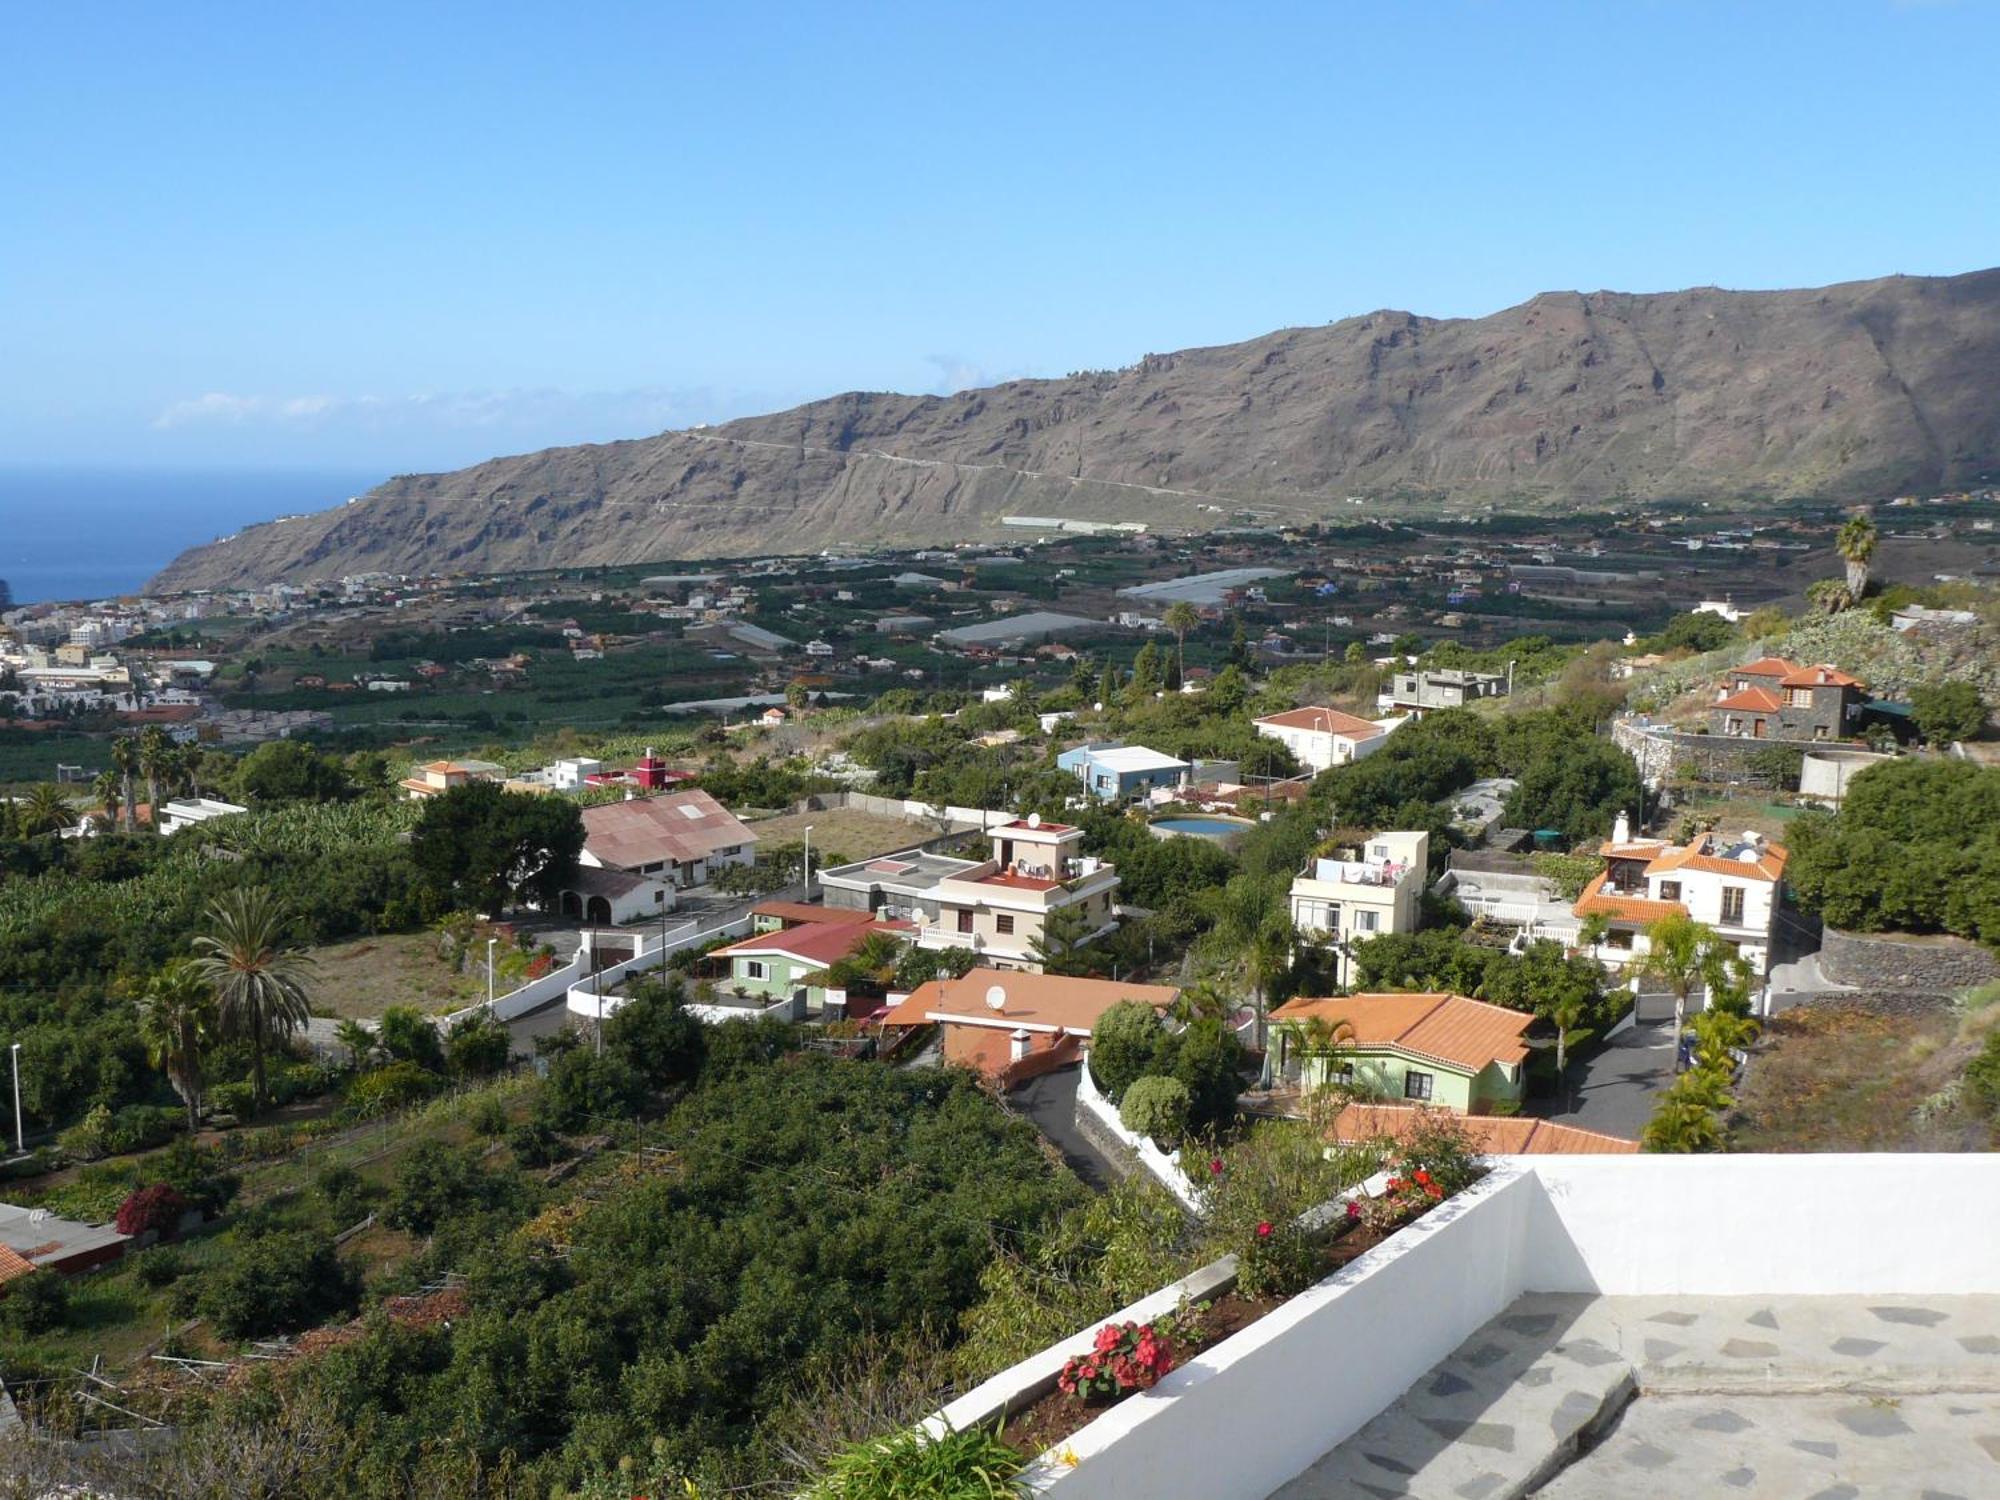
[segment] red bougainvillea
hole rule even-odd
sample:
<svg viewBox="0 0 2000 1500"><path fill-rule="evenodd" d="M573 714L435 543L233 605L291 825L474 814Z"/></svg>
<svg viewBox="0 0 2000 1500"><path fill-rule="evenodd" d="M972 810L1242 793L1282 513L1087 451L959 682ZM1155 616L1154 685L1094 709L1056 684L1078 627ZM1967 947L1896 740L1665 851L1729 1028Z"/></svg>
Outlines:
<svg viewBox="0 0 2000 1500"><path fill-rule="evenodd" d="M120 1233L137 1237L151 1230L163 1238L174 1233L183 1215L190 1206L189 1201L175 1189L165 1184L156 1185L134 1190L124 1201L117 1212L115 1224Z"/></svg>

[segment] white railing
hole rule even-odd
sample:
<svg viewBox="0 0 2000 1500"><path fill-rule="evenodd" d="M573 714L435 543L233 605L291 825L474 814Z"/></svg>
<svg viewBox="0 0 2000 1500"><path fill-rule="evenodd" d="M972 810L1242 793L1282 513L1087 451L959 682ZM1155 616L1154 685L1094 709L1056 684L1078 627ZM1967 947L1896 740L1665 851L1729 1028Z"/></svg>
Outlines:
<svg viewBox="0 0 2000 1500"><path fill-rule="evenodd" d="M610 1016L624 1003L621 997L601 993L601 989L609 989L631 974L662 967L666 959L678 952L703 945L718 938L743 936L749 933L753 925L752 917L746 916L702 930L690 923L668 934L663 940L632 958L606 966L595 974L587 972L568 987L566 1005L570 1013L595 1020L599 1015Z"/></svg>

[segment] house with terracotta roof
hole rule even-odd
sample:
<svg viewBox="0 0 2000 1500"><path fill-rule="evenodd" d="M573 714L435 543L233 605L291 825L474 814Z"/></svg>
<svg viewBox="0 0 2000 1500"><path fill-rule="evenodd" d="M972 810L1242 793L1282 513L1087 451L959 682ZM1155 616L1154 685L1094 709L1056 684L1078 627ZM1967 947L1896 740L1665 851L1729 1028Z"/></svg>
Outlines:
<svg viewBox="0 0 2000 1500"><path fill-rule="evenodd" d="M1114 865L1080 853L1084 832L1080 827L1045 821L1033 815L989 828L991 858L945 874L932 887L937 913L920 928L919 946L930 949L970 948L988 966L1041 970L1038 944L1052 915L1062 910L1080 913L1081 943L1093 941L1116 929L1115 900L1120 881Z"/></svg>
<svg viewBox="0 0 2000 1500"><path fill-rule="evenodd" d="M422 800L441 795L448 790L477 781L499 781L505 778L504 768L496 764L475 760L441 760L422 765L414 776L402 779L399 784L408 800Z"/></svg>
<svg viewBox="0 0 2000 1500"><path fill-rule="evenodd" d="M867 923L873 920L868 910L855 910L815 903L771 899L757 903L750 911L753 932L761 934L805 924L836 923Z"/></svg>
<svg viewBox="0 0 2000 1500"><path fill-rule="evenodd" d="M690 790L596 805L582 810L586 841L579 860L584 865L655 877L678 890L706 884L716 870L729 865L751 864L758 836L703 789Z"/></svg>
<svg viewBox="0 0 2000 1500"><path fill-rule="evenodd" d="M1867 701L1864 683L1830 665L1800 666L1778 658L1767 658L1733 670L1709 710L1710 729L1713 734L1735 737L1833 741L1845 739L1858 732Z"/></svg>
<svg viewBox="0 0 2000 1500"><path fill-rule="evenodd" d="M1479 1154L1489 1156L1564 1154L1634 1154L1640 1149L1637 1141L1562 1123L1523 1116L1474 1115L1456 1121ZM1330 1141L1337 1145L1356 1145L1385 1140L1397 1142L1414 1131L1424 1119L1424 1109L1417 1105L1357 1100L1348 1104L1329 1126Z"/></svg>
<svg viewBox="0 0 2000 1500"><path fill-rule="evenodd" d="M1369 1096L1441 1105L1463 1114L1480 1114L1519 1104L1524 1092L1524 1065L1530 1049L1521 1037L1534 1022L1533 1015L1446 993L1395 993L1292 999L1270 1015L1278 1076L1309 1087L1337 1084Z"/></svg>
<svg viewBox="0 0 2000 1500"><path fill-rule="evenodd" d="M1082 1059L1097 1020L1113 1005L1124 1000L1141 1000L1164 1014L1180 995L1177 988L980 967L956 979L935 979L919 987L882 1017L885 1029L935 1024L942 1028L945 1060L971 1068L1006 1088Z"/></svg>
<svg viewBox="0 0 2000 1500"><path fill-rule="evenodd" d="M843 1007L845 993L830 989L827 981L830 968L856 952L874 934L886 934L905 944L916 936L913 924L870 921L807 921L755 933L715 949L705 956L709 962L728 964L730 974L716 983L738 997L758 1000L762 1004L789 998L795 1020L827 1015L830 1007Z"/></svg>
<svg viewBox="0 0 2000 1500"><path fill-rule="evenodd" d="M1735 837L1707 831L1686 845L1630 836L1628 820L1621 812L1612 837L1599 848L1607 866L1587 883L1572 909L1579 920L1601 915L1610 923L1604 938L1591 952L1606 967L1626 968L1642 964L1650 950L1649 928L1664 917L1682 913L1713 928L1761 976L1769 970L1772 931L1788 855L1785 847L1751 831Z"/></svg>
<svg viewBox="0 0 2000 1500"><path fill-rule="evenodd" d="M1300 707L1253 719L1253 726L1259 735L1282 742L1298 762L1316 773L1363 758L1386 742L1389 733L1401 720L1371 721L1330 707Z"/></svg>

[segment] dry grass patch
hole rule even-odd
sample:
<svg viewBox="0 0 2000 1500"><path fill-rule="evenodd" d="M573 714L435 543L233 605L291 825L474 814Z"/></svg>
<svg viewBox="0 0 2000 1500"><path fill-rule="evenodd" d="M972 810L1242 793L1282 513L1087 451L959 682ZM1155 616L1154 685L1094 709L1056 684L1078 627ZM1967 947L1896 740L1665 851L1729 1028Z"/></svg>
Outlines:
<svg viewBox="0 0 2000 1500"><path fill-rule="evenodd" d="M858 809L845 808L807 813L789 813L750 824L763 848L800 841L808 824L813 828L812 840L815 868L820 868L822 851L857 860L911 848L938 835L942 830L930 824L875 815Z"/></svg>
<svg viewBox="0 0 2000 1500"><path fill-rule="evenodd" d="M342 1018L374 1019L392 1005L411 1005L428 1012L448 1012L485 997L484 959L469 962L464 972L457 974L443 957L441 939L433 932L370 936L312 949L316 968L310 992L315 1013ZM499 985L503 992L514 985L504 981Z"/></svg>

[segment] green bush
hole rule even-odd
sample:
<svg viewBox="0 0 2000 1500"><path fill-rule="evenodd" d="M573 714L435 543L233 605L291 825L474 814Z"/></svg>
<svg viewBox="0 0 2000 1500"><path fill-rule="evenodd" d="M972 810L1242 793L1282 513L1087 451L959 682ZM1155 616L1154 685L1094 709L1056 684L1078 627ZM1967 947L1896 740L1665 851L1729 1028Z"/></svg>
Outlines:
<svg viewBox="0 0 2000 1500"><path fill-rule="evenodd" d="M352 1309L359 1294L359 1276L340 1260L329 1237L305 1231L283 1231L238 1241L234 1256L205 1275L199 1295L198 1308L225 1337L241 1339L300 1330Z"/></svg>
<svg viewBox="0 0 2000 1500"><path fill-rule="evenodd" d="M334 1076L329 1069L316 1063L297 1062L270 1070L266 1080L270 1104L280 1106L327 1092L333 1086Z"/></svg>
<svg viewBox="0 0 2000 1500"><path fill-rule="evenodd" d="M67 1281L60 1273L50 1270L36 1270L9 1283L4 1300L0 1300L0 1316L11 1329L22 1334L35 1334L53 1331L67 1323L70 1306L70 1290Z"/></svg>
<svg viewBox="0 0 2000 1500"><path fill-rule="evenodd" d="M445 1042L444 1050L451 1072L460 1078L484 1078L493 1076L506 1068L511 1054L512 1040L508 1028L487 1013L481 1012L454 1024Z"/></svg>
<svg viewBox="0 0 2000 1500"><path fill-rule="evenodd" d="M205 1101L211 1112L243 1120L251 1117L253 1105L253 1087L248 1081L219 1083L211 1086L206 1090Z"/></svg>
<svg viewBox="0 0 2000 1500"><path fill-rule="evenodd" d="M56 1144L63 1153L79 1161L94 1161L103 1157L126 1154L159 1145L172 1137L182 1118L178 1110L156 1106L130 1105L113 1112L102 1103L94 1106L78 1124L61 1133Z"/></svg>
<svg viewBox="0 0 2000 1500"><path fill-rule="evenodd" d="M805 1500L1010 1500L1020 1493L1013 1480L1025 1466L1022 1456L1006 1445L995 1431L979 1428L949 1431L934 1438L909 1428L883 1438L865 1440L833 1458L820 1478L805 1493Z"/></svg>
<svg viewBox="0 0 2000 1500"><path fill-rule="evenodd" d="M531 1167L547 1166L567 1156L569 1152L561 1136L546 1124L538 1120L532 1120L515 1127L508 1135L508 1145L520 1165Z"/></svg>
<svg viewBox="0 0 2000 1500"><path fill-rule="evenodd" d="M1989 1032L1981 1051L1968 1063L1964 1076L1966 1097L1982 1112L1992 1114L2000 1105L2000 1029Z"/></svg>
<svg viewBox="0 0 2000 1500"><path fill-rule="evenodd" d="M156 1289L173 1284L188 1273L191 1263L184 1251L172 1246L162 1246L138 1254L133 1274L143 1286Z"/></svg>
<svg viewBox="0 0 2000 1500"><path fill-rule="evenodd" d="M1121 1102L1126 1090L1137 1078L1152 1070L1157 1053L1167 1036L1157 1011L1143 1000L1121 1000L1104 1010L1093 1027L1089 1063L1096 1086L1114 1104Z"/></svg>
<svg viewBox="0 0 2000 1500"><path fill-rule="evenodd" d="M388 1224L419 1234L429 1234L448 1219L465 1217L500 1205L515 1193L515 1179L486 1171L470 1149L444 1147L414 1153L402 1161L383 1216Z"/></svg>
<svg viewBox="0 0 2000 1500"><path fill-rule="evenodd" d="M240 1179L227 1168L220 1152L213 1148L199 1147L184 1137L145 1164L148 1177L175 1189L193 1205L212 1215L219 1214L236 1195Z"/></svg>
<svg viewBox="0 0 2000 1500"><path fill-rule="evenodd" d="M1126 1128L1169 1149L1178 1144L1187 1131L1191 1101L1188 1087L1176 1078L1161 1076L1143 1076L1133 1081L1127 1089L1119 1111L1120 1119Z"/></svg>
<svg viewBox="0 0 2000 1500"><path fill-rule="evenodd" d="M411 1062L431 1072L442 1072L444 1067L444 1050L435 1024L419 1010L410 1006L391 1006L382 1015L378 1031L378 1045L392 1060Z"/></svg>
<svg viewBox="0 0 2000 1500"><path fill-rule="evenodd" d="M348 1088L346 1106L348 1111L357 1118L370 1118L404 1108L432 1097L443 1085L439 1076L408 1060L400 1060L363 1074L353 1080Z"/></svg>
<svg viewBox="0 0 2000 1500"><path fill-rule="evenodd" d="M468 1126L477 1134L488 1137L498 1137L505 1134L510 1126L507 1111L503 1100L490 1093L480 1093L470 1100L466 1109L465 1119Z"/></svg>
<svg viewBox="0 0 2000 1500"><path fill-rule="evenodd" d="M345 1229L361 1221L366 1215L367 1187L359 1173L351 1167L336 1163L321 1168L314 1178L314 1190L325 1203L330 1223L337 1229Z"/></svg>

